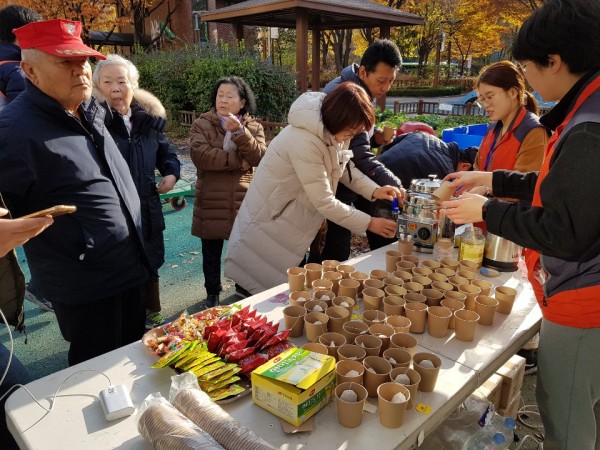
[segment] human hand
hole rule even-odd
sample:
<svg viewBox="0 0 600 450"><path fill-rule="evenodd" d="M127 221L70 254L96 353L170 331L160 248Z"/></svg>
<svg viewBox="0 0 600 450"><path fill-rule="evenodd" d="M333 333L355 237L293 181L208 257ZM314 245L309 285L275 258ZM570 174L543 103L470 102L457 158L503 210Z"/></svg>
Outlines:
<svg viewBox="0 0 600 450"><path fill-rule="evenodd" d="M236 116L231 113L230 113L224 118L226 119L223 125L226 130L233 132L237 131L242 128L242 124L241 123Z"/></svg>
<svg viewBox="0 0 600 450"><path fill-rule="evenodd" d="M245 159L242 159L240 170L243 172L247 172L251 168L251 164Z"/></svg>
<svg viewBox="0 0 600 450"><path fill-rule="evenodd" d="M368 226L368 230L372 232L387 238L393 238L396 236L397 228L397 222L388 219L376 217L372 217Z"/></svg>
<svg viewBox="0 0 600 450"><path fill-rule="evenodd" d="M484 186L491 189L492 187L493 172L473 171L461 171L448 174L442 181L451 181L449 186L463 192L468 191L477 186Z"/></svg>
<svg viewBox="0 0 600 450"><path fill-rule="evenodd" d="M476 186L469 190L468 192L472 194L482 195L485 196L488 194L489 190L486 186L483 186L479 185L481 186Z"/></svg>
<svg viewBox="0 0 600 450"><path fill-rule="evenodd" d="M463 193L458 199L442 202L441 206L445 215L456 224L474 223L482 221L482 208L484 204L488 199L485 197L480 195L469 193Z"/></svg>
<svg viewBox="0 0 600 450"><path fill-rule="evenodd" d="M52 224L54 220L49 216L44 217L23 219L0 219L0 257L4 256L16 247L25 243L30 239L40 233L46 228ZM5 215L9 212L6 209L0 208L0 217Z"/></svg>
<svg viewBox="0 0 600 450"><path fill-rule="evenodd" d="M394 134L391 139L387 140L384 138L384 134L383 130L376 130L373 135L373 139L377 146L387 145L387 144L391 143L395 136Z"/></svg>
<svg viewBox="0 0 600 450"><path fill-rule="evenodd" d="M168 175L164 177L163 177L159 184L157 186L157 191L162 194L168 192L172 190L177 180L175 176L173 175Z"/></svg>
<svg viewBox="0 0 600 450"><path fill-rule="evenodd" d="M395 198L397 198L401 201L404 199L406 192L404 189L400 189L394 186L386 185L378 188L373 192L372 197L374 199L383 200L387 200L391 201Z"/></svg>

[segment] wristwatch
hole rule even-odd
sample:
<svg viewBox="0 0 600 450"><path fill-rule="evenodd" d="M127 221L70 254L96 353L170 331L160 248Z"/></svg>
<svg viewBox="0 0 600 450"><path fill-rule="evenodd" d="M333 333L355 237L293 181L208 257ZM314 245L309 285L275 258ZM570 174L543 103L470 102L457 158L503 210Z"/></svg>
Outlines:
<svg viewBox="0 0 600 450"><path fill-rule="evenodd" d="M488 198L482 206L482 220L484 220L485 222L486 218L487 210L493 199L492 198Z"/></svg>

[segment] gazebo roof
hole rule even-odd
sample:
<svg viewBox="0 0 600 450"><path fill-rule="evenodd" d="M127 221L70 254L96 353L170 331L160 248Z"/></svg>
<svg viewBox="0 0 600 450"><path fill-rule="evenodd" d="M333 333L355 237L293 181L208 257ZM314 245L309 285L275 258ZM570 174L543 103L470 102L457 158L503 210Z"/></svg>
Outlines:
<svg viewBox="0 0 600 450"><path fill-rule="evenodd" d="M207 12L201 13L201 20L208 22L212 21L255 26L266 26L288 28L296 28L297 9L303 9L308 11L308 24L309 30L318 27L322 29L350 29L389 26L423 25L423 19L419 16L365 0L248 0L237 4Z"/></svg>

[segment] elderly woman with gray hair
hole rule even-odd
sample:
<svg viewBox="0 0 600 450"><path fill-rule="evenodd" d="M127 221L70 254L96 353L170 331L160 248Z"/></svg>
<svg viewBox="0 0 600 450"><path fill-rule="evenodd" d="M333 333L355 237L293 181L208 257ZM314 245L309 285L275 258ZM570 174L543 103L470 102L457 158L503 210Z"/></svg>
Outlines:
<svg viewBox="0 0 600 450"><path fill-rule="evenodd" d="M109 55L106 60L98 62L93 74L93 81L96 96L106 111L105 124L116 143L129 168L140 199L142 214L142 227L146 252L152 272L152 276L147 285L145 298L147 314L146 327L150 329L165 322L160 313L160 302L158 276L158 270L164 262L164 245L163 232L165 226L159 194L170 191L180 176L180 163L174 150L163 133L166 122L165 108L155 96L139 88L139 72L132 62L118 55ZM164 176L159 184L155 184L155 168Z"/></svg>

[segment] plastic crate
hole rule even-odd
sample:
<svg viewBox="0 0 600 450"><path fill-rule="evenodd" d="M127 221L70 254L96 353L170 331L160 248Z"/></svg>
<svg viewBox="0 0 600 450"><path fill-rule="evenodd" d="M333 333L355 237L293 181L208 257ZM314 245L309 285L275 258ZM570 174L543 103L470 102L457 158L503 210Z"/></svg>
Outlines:
<svg viewBox="0 0 600 450"><path fill-rule="evenodd" d="M442 130L442 140L447 143L450 142L456 142L461 150L474 146L479 146L485 135L489 124L476 124L462 127L458 127Z"/></svg>

